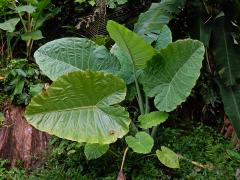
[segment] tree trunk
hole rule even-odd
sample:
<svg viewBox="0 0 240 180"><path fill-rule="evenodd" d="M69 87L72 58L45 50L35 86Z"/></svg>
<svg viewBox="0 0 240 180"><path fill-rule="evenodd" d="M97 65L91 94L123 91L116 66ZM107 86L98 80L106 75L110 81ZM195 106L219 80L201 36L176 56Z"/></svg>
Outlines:
<svg viewBox="0 0 240 180"><path fill-rule="evenodd" d="M29 168L33 166L37 163L39 159L38 157L46 150L48 142L50 136L47 134L39 131L27 123L26 119L24 117L24 112L25 108L19 106L9 105L5 108L4 113L5 118L4 125L0 129L0 159L8 159L11 167L16 165L19 160L24 168Z"/></svg>

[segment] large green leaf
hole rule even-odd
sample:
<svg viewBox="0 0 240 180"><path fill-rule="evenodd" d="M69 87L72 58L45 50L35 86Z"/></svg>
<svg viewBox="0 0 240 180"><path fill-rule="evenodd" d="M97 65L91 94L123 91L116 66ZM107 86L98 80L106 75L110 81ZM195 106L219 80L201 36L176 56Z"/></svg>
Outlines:
<svg viewBox="0 0 240 180"><path fill-rule="evenodd" d="M180 9L183 8L185 4L186 0L163 0L159 3L153 3L149 9L149 10L139 16L138 22L135 25L134 31L138 33L140 36L144 37L145 40L150 43L157 40L158 36L160 33L163 26L163 25L168 24L171 19L182 10Z"/></svg>
<svg viewBox="0 0 240 180"><path fill-rule="evenodd" d="M156 151L157 156L161 163L170 168L180 168L178 155L168 148L164 146L162 146L161 149L161 151L159 150Z"/></svg>
<svg viewBox="0 0 240 180"><path fill-rule="evenodd" d="M101 144L109 144L124 136L128 132L130 121L128 114L123 108L117 105L115 105L124 100L126 93L126 89L124 81L117 77L110 74L104 74L103 72L83 71L85 72L79 71L63 75L52 84L46 92L43 92L39 95L34 97L31 102L26 111L26 117L29 123L38 129L63 138L80 142L86 142L92 144L96 143Z"/></svg>
<svg viewBox="0 0 240 180"><path fill-rule="evenodd" d="M230 27L226 27L228 22L225 21L225 17L220 17L216 22L212 40L213 40L212 47L215 62L217 66L218 74L219 72L220 77L225 84L229 86L230 85L235 85L240 78L240 70L239 72L240 66L240 46L235 44L234 43L232 35L232 32L227 29Z"/></svg>
<svg viewBox="0 0 240 180"><path fill-rule="evenodd" d="M224 106L224 109L230 120L231 121L238 136L239 138L240 136L240 85L232 86L230 86L228 87L220 83L219 84L220 88L220 92Z"/></svg>
<svg viewBox="0 0 240 180"><path fill-rule="evenodd" d="M81 70L85 70L89 69L92 70L108 72L113 73L117 73L120 68L120 64L118 60L112 55L109 52L104 46L99 46L92 41L84 38L63 38L49 42L41 47L35 52L34 56L38 65L45 75L46 74L51 80L55 80L62 75L66 73Z"/></svg>
<svg viewBox="0 0 240 180"><path fill-rule="evenodd" d="M154 112L153 112L143 115L139 116L138 121L139 119L140 125L138 126L144 129L147 129L152 127L155 126L159 125L159 124L164 122L166 121L168 117L168 113L156 111Z"/></svg>
<svg viewBox="0 0 240 180"><path fill-rule="evenodd" d="M143 76L140 81L143 83L144 89L148 96L152 97L156 96L155 99L155 105L160 111L164 111L169 112L175 109L179 105L186 100L186 98L190 95L191 91L197 80L200 75L200 70L202 66L202 62L204 55L204 47L202 43L198 41L189 39L185 40L180 40L171 44L167 46L167 48L161 50L159 56L150 61Z"/></svg>
<svg viewBox="0 0 240 180"><path fill-rule="evenodd" d="M109 149L109 145L107 144L102 145L100 144L86 144L84 148L84 153L87 159L89 160L96 159L100 157L105 154L108 150Z"/></svg>
<svg viewBox="0 0 240 180"><path fill-rule="evenodd" d="M152 137L148 134L144 132L139 132L134 136L136 137L128 136L125 138L126 142L130 148L132 148L134 152L139 153L145 154L150 153L154 144L154 141Z"/></svg>
<svg viewBox="0 0 240 180"><path fill-rule="evenodd" d="M108 21L107 28L108 31L111 37L116 43L119 47L124 53L127 58L127 60L129 60L134 64L137 69L140 69L145 68L147 61L149 61L156 53L156 51L152 46L145 42L143 38L139 36L135 33L121 25L113 21Z"/></svg>
<svg viewBox="0 0 240 180"><path fill-rule="evenodd" d="M14 31L16 26L20 20L20 18L14 18L10 19L2 23L0 23L0 29L1 29L8 32L13 32Z"/></svg>

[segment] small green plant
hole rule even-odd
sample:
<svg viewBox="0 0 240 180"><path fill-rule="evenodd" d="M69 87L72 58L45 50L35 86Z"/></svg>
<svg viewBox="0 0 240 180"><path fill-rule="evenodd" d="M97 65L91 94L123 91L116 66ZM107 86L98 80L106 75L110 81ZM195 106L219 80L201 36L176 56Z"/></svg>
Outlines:
<svg viewBox="0 0 240 180"><path fill-rule="evenodd" d="M41 82L40 75L41 75L39 70L37 69L36 65L28 63L28 61L24 59L19 59L15 60L11 60L7 68L8 69L3 83L3 91L5 95L7 95L14 104L20 104L27 105L32 97L36 95L40 92L41 92L43 88L43 84Z"/></svg>
<svg viewBox="0 0 240 180"><path fill-rule="evenodd" d="M27 0L23 2L19 2L14 0L10 0L5 3L4 2L2 15L3 15L4 22L0 23L1 34L3 34L2 31L5 32L5 36L7 44L7 59L13 59L13 52L14 48L20 39L26 42L26 57L29 58L31 54L34 41L42 39L43 37L42 33L40 29L43 25L45 21L54 16L60 11L56 8L51 8L51 0L45 0L41 1L35 0L36 1ZM12 42L15 37L15 41L13 44ZM3 39L3 36L0 38ZM21 21L21 25L19 25L20 23Z"/></svg>
<svg viewBox="0 0 240 180"><path fill-rule="evenodd" d="M19 168L15 167L13 167L13 168L9 170L4 167L7 165L8 161L6 160L0 160L0 178L6 180L17 180L24 179L25 177L25 171Z"/></svg>
<svg viewBox="0 0 240 180"><path fill-rule="evenodd" d="M0 65L1 68L0 73L0 83L1 97L7 96L9 100L16 104L20 104L27 105L31 97L35 95L42 90L43 86L40 82L40 73L36 66L30 61L30 58L33 46L34 41L44 38L40 29L48 19L54 16L59 12L58 8L53 7L50 0L36 1L27 0L25 1L18 1L10 0L3 3L1 3L0 6L2 6L1 21L4 20L0 24L0 28L2 47L2 55ZM26 50L21 52L21 53L25 54L26 59L13 59L15 47L21 47L22 41L26 43ZM6 98L0 100L2 108L2 105Z"/></svg>

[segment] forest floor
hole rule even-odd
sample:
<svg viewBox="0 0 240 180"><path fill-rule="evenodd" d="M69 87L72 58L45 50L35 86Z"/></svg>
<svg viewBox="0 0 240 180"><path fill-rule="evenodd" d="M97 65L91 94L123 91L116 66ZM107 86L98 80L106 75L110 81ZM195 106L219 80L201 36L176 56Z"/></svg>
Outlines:
<svg viewBox="0 0 240 180"><path fill-rule="evenodd" d="M180 162L181 168L179 169L169 169L160 164L155 156L149 155L141 156L131 152L127 156L127 160L125 164L124 169L127 179L141 180L170 179L215 179L232 180L237 179L235 175L238 168L240 168L240 159L238 155L232 148L232 141L224 139L223 135L217 130L205 125L193 122L191 122L191 125L186 124L180 128L163 128L159 134L157 144L155 148L160 147L160 144L171 148L171 149L184 157ZM91 180L95 179L104 180L115 180L121 163L124 146L121 142L116 143L107 153L99 159L90 161L87 161L84 156L83 147L81 144L64 140L54 137L51 141L48 152L42 157L41 164L29 171L22 170L20 161L18 167L8 170L4 168L5 161L1 161L0 168L0 175L1 179L13 179L54 180L66 180L68 179L75 180L79 179L84 180Z"/></svg>

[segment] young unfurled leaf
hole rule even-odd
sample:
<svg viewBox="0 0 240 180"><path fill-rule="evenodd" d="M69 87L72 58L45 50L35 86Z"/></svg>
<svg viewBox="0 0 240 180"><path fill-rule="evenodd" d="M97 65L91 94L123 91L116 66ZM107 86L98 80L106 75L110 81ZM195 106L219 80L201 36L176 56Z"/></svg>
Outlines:
<svg viewBox="0 0 240 180"><path fill-rule="evenodd" d="M151 113L139 116L138 121L139 119L140 125L138 126L144 129L147 129L152 127L155 126L159 125L159 124L164 122L166 121L168 117L168 113L156 111L157 112L151 112Z"/></svg>
<svg viewBox="0 0 240 180"><path fill-rule="evenodd" d="M145 154L150 153L154 144L154 141L152 137L148 134L144 132L140 132L136 134L135 137L131 136L128 136L125 138L126 142L130 148L132 148L134 152L139 153Z"/></svg>
<svg viewBox="0 0 240 180"><path fill-rule="evenodd" d="M161 163L170 168L180 168L178 155L168 148L164 146L163 147L162 145L161 150L157 150L156 152L157 156Z"/></svg>
<svg viewBox="0 0 240 180"><path fill-rule="evenodd" d="M157 52L151 45L144 41L144 39L134 32L119 24L113 21L108 21L107 28L108 31L111 37L116 43L118 46L124 53L127 58L127 60L130 60L134 66L138 69L142 69L146 67L147 61L149 61Z"/></svg>

